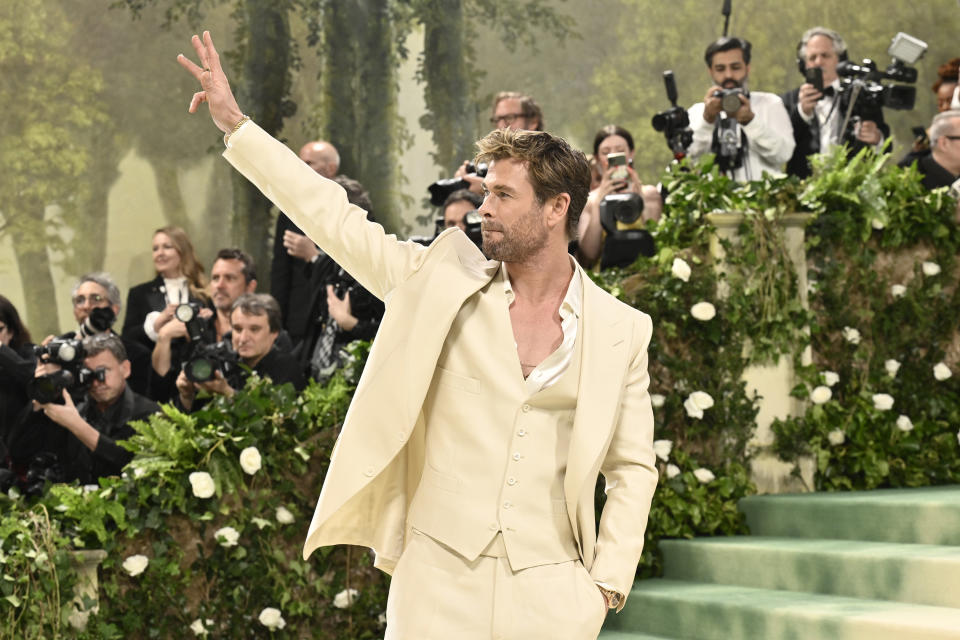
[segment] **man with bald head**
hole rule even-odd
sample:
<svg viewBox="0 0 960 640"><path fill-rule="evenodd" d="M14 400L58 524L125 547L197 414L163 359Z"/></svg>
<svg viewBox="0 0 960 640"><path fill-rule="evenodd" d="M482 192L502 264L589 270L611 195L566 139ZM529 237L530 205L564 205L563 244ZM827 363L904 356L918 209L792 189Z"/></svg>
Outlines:
<svg viewBox="0 0 960 640"><path fill-rule="evenodd" d="M280 212L276 224L274 250L271 272L271 293L280 305L283 323L295 346L303 341L310 325L309 305L291 304L291 301L310 299L311 294L309 265L320 257L320 249L284 214ZM340 162L339 154L335 146L328 141L309 141L300 149L299 157L317 173L330 180L338 174Z"/></svg>
<svg viewBox="0 0 960 640"><path fill-rule="evenodd" d="M338 150L330 142L324 141L312 141L306 143L301 149L298 156L316 172L325 177L331 179L338 174L340 161Z"/></svg>

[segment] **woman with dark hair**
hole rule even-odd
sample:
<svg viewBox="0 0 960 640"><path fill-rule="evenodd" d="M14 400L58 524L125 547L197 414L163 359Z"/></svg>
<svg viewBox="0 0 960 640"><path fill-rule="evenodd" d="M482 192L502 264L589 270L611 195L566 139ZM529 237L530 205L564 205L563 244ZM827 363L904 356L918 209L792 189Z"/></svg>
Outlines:
<svg viewBox="0 0 960 640"><path fill-rule="evenodd" d="M960 57L949 60L938 67L936 81L932 84L931 89L936 98L938 113L953 109L960 109L960 86L957 81L960 76ZM931 154L929 134L929 130L925 130L920 127L914 127L913 132L915 137L911 149L897 164L901 167L907 167L916 162L920 163L922 173L924 173L922 164L928 162Z"/></svg>
<svg viewBox="0 0 960 640"><path fill-rule="evenodd" d="M0 295L0 463L6 456L6 443L8 432L18 414L28 403L26 387L33 375L34 365L33 345L29 331L23 324L15 307L6 297Z"/></svg>
<svg viewBox="0 0 960 640"><path fill-rule="evenodd" d="M179 227L167 226L156 230L153 237L152 248L153 263L157 274L153 280L133 287L129 291L122 334L124 338L139 342L152 349L158 332L162 326L173 319L176 306L189 301L208 304L207 284L202 265L198 261L191 242L185 231Z"/></svg>
<svg viewBox="0 0 960 640"><path fill-rule="evenodd" d="M642 184L632 166L635 151L633 138L629 131L619 126L611 124L601 128L594 137L593 152L601 177L599 185L591 191L578 226L579 257L584 266L590 266L599 259L603 251L604 235L599 216L600 204L606 196L619 193L636 193L642 197L644 205L640 224L660 218L663 202L657 187Z"/></svg>

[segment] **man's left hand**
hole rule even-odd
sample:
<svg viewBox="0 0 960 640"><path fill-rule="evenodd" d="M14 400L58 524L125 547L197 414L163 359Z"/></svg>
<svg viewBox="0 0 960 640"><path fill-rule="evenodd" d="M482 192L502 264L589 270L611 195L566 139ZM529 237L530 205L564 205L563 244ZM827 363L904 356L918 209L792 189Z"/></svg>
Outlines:
<svg viewBox="0 0 960 640"><path fill-rule="evenodd" d="M745 94L740 94L738 97L741 103L741 106L734 115L739 124L745 125L752 121L755 116L754 112L752 110L749 98Z"/></svg>
<svg viewBox="0 0 960 640"><path fill-rule="evenodd" d="M197 387L213 393L230 397L234 395L235 391L224 378L221 372L217 369L213 379L200 383L196 383Z"/></svg>
<svg viewBox="0 0 960 640"><path fill-rule="evenodd" d="M305 261L310 262L315 256L319 255L319 251L313 241L304 235L290 230L284 230L283 244L288 254L293 257L299 258Z"/></svg>
<svg viewBox="0 0 960 640"><path fill-rule="evenodd" d="M327 304L329 314L343 330L350 331L358 324L358 319L352 315L352 310L349 291L345 293L343 300L337 296L335 291L333 285L327 285Z"/></svg>

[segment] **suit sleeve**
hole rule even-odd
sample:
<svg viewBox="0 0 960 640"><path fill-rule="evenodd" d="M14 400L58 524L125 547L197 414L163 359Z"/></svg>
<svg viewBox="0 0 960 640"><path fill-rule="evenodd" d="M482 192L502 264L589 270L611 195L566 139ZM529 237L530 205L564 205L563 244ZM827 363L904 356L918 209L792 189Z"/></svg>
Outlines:
<svg viewBox="0 0 960 640"><path fill-rule="evenodd" d="M253 122L249 122L230 137L224 157L316 243L319 247L339 264L369 291L382 300L391 291L420 267L427 248L412 242L400 242L395 236L387 234L379 224L369 222L364 210L348 203L346 194L340 185L317 174L286 146L273 138Z"/></svg>
<svg viewBox="0 0 960 640"><path fill-rule="evenodd" d="M637 344L625 381L618 421L606 456L601 467L605 482L606 501L600 519L595 558L591 570L591 575L595 581L608 584L627 597L630 591L643 548L645 528L658 478L653 447L654 424L652 407L649 394L648 347L652 332L652 321L644 314L640 323Z"/></svg>
<svg viewBox="0 0 960 640"><path fill-rule="evenodd" d="M143 328L144 319L150 311L147 295L147 287L139 285L130 289L127 300L124 322L121 334L124 339L147 346L152 349L153 341L149 339Z"/></svg>

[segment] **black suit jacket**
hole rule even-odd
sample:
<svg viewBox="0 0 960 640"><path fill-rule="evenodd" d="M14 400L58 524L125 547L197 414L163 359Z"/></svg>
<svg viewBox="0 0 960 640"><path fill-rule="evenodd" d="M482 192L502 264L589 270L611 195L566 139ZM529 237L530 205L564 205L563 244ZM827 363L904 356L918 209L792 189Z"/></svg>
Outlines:
<svg viewBox="0 0 960 640"><path fill-rule="evenodd" d="M124 338L131 341L140 343L152 351L153 343L143 329L143 323L146 315L152 311L162 311L166 305L166 298L163 289L163 278L159 275L151 281L134 286L129 291L126 306L126 313L121 333Z"/></svg>
<svg viewBox="0 0 960 640"><path fill-rule="evenodd" d="M281 309L283 327L287 330L294 344L299 344L307 333L311 320L309 306L302 303L311 297L310 272L309 263L289 255L283 244L284 231L289 230L301 235L305 235L287 216L281 213L276 222L274 249L271 270L270 293L277 301Z"/></svg>
<svg viewBox="0 0 960 640"><path fill-rule="evenodd" d="M786 166L787 174L805 178L811 175L811 169L808 156L820 153L820 134L819 127L816 117L809 124L804 120L799 111L798 101L799 87L789 92L785 93L781 97L789 115L793 129L794 138L796 145L792 156ZM876 123L885 138L889 138L890 130L880 111ZM841 120L849 104L847 94L841 94L840 102L837 106ZM851 147L849 156L854 155L864 147L865 143L857 141Z"/></svg>

